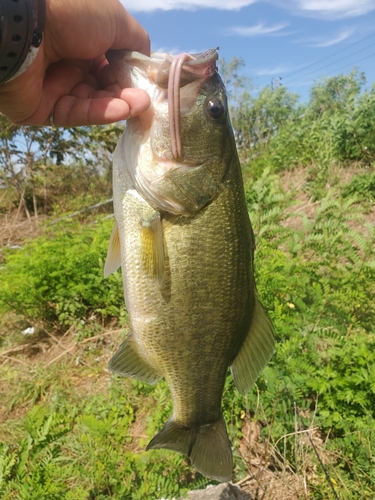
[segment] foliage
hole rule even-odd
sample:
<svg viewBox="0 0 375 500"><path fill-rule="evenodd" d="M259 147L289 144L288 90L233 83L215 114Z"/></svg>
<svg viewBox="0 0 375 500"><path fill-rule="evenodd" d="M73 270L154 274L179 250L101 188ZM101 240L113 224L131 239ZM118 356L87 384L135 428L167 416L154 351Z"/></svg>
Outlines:
<svg viewBox="0 0 375 500"><path fill-rule="evenodd" d="M346 185L343 189L343 197L356 196L363 201L375 202L375 171L368 173L363 173L355 175L352 179L350 183Z"/></svg>
<svg viewBox="0 0 375 500"><path fill-rule="evenodd" d="M97 191L99 196L103 195L103 187L95 179L107 180L105 191L109 192L111 177L111 154L123 129L120 125L84 127L66 129L49 127L45 128L18 126L10 123L5 116L0 115L0 188L12 188L15 195L14 203L23 207L28 218L32 212L36 215L41 212L45 214L50 213L54 206L62 204L62 197L74 195L74 184L79 183L80 193ZM82 176L74 175L81 170Z"/></svg>
<svg viewBox="0 0 375 500"><path fill-rule="evenodd" d="M325 78L321 81L316 81L310 92L310 107L316 115L321 115L325 113L334 114L337 112L342 112L353 106L353 102L357 97L366 81L364 73L360 73L357 69L353 69L349 75L338 75L333 77Z"/></svg>
<svg viewBox="0 0 375 500"><path fill-rule="evenodd" d="M156 499L164 495L176 495L187 491L187 484L203 484L200 479L193 480L186 463L180 455L163 452L155 452L153 457L149 454L132 452L132 446L138 449L138 443L133 444L132 429L138 409L142 404L141 397L129 396L115 381L108 388L107 395L97 395L80 400L70 401L69 395L55 392L49 407L35 406L29 411L20 431L22 436L17 444L0 443L0 496L5 500L16 498L22 500L61 500L83 500L113 498L128 500ZM162 456L164 460L156 460L154 455Z"/></svg>
<svg viewBox="0 0 375 500"><path fill-rule="evenodd" d="M241 149L246 173L250 171L257 177L267 167L274 172L289 170L303 166L310 167L310 187L313 198L318 199L324 194L325 186L332 181L330 172L339 164L354 162L371 169L375 158L375 143L373 139L375 131L375 87L363 91L366 77L355 69L348 75L340 75L315 82L310 93L309 103L300 104L296 95L291 93L283 86L273 89L267 86L256 94L247 89L238 92L232 112L232 120L238 143Z"/></svg>
<svg viewBox="0 0 375 500"><path fill-rule="evenodd" d="M326 453L333 457L326 465L331 476L344 483L351 495L340 489L342 498L370 498L375 487L374 466L375 415L373 405L375 389L375 333L373 328L375 281L375 229L364 222L360 206L352 197L341 198L339 189L331 189L316 206L314 217L308 218L293 211L293 193L284 192L278 175L266 170L257 179L249 178L244 189L257 241L255 268L260 299L272 317L278 341L276 353L251 392L244 397L238 393L229 375L223 397L223 411L235 452L235 477L239 479L247 474L246 466L238 451L245 420L249 418L262 422L261 439L277 450L277 442L284 442L283 459L298 472L297 446L292 437L296 424L295 404L300 412L298 427L308 426L311 417L327 439ZM114 379L104 391L75 400L72 387L56 383L41 371L37 378L22 382L23 393L13 399L12 406L39 401L39 405L30 411L18 431L18 442L3 443L1 450L2 494L4 498L120 498L124 499L176 497L189 489L205 485L208 481L194 474L183 457L172 452L160 451L143 452L147 440L156 433L170 416L172 409L168 387L163 381L154 388L140 382ZM110 223L103 221L93 227L71 227L34 241L22 251L8 254L3 276L14 285L15 294L5 293L10 306L38 321L71 324L93 313L98 315L117 314L122 305L122 293L118 275L110 285L102 281L101 272ZM315 469L319 479L310 483L311 498L329 498L324 472L317 461ZM299 230L291 230L287 222L293 217L300 218ZM140 438L135 438L135 430L140 424L144 430ZM53 300L60 304L58 308L49 308ZM29 292L34 303L24 302Z"/></svg>
<svg viewBox="0 0 375 500"><path fill-rule="evenodd" d="M346 458L339 468L353 486L370 492L375 488L373 448L369 444L375 440L375 416L373 404L375 389L375 337L374 324L375 310L373 299L375 292L375 231L373 226L362 223L357 230L353 228L363 217L359 206L351 199L341 200L337 191L330 191L320 202L313 220L302 218L303 224L300 231L291 231L284 227L278 233L262 229L270 226L270 210L274 222L280 225L285 219L285 210L288 200L272 176L268 179L261 177L262 191L255 182L248 195L254 227L258 229L258 246L255 265L259 292L266 307L271 313L279 343L275 358L264 371L266 384L261 393L263 418L273 421L272 432L274 440L293 431L293 401L304 411L316 410L316 423L331 437L330 445ZM255 390L248 404L257 405L259 394ZM279 197L278 205L268 204ZM263 205L270 209L259 211L258 207Z"/></svg>
<svg viewBox="0 0 375 500"><path fill-rule="evenodd" d="M291 94L284 86L274 89L268 87L264 87L255 98L247 92L242 93L240 105L232 111L232 118L233 126L238 136L238 143L241 148L263 149L276 134L277 130L281 127L297 113L295 107L298 97L296 94Z"/></svg>
<svg viewBox="0 0 375 500"><path fill-rule="evenodd" d="M11 310L22 316L31 324L38 324L59 329L75 324L83 328L85 324L94 318L104 325L106 319L124 317L122 282L120 274L116 272L104 281L103 268L112 222L105 219L93 226L84 226L66 223L64 229L58 229L34 240L19 251L8 251L6 258L7 266L1 270L0 293L0 311L5 312Z"/></svg>

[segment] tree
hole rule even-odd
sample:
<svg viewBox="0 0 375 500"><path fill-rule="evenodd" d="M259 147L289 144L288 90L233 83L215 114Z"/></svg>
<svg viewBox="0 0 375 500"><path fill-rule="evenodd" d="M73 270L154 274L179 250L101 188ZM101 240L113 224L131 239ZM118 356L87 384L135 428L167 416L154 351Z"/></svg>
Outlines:
<svg viewBox="0 0 375 500"><path fill-rule="evenodd" d="M30 219L32 211L36 219L41 211L47 213L52 207L55 200L52 191L56 196L56 188L68 190L73 194L75 188L88 191L95 179L97 187L104 178L110 185L111 155L122 129L121 125L83 127L67 129L46 127L28 127L11 124L4 116L0 115L0 187L9 189L16 193L17 204L24 209L25 215ZM78 174L76 181L72 180L72 172L75 168ZM78 187L72 183L76 183L79 178L81 183Z"/></svg>
<svg viewBox="0 0 375 500"><path fill-rule="evenodd" d="M233 111L233 124L241 140L240 145L244 148L260 148L264 147L286 121L296 114L296 105L298 101L298 95L290 93L286 87L282 86L275 89L265 86L256 97L249 94L244 94L241 104L238 108Z"/></svg>
<svg viewBox="0 0 375 500"><path fill-rule="evenodd" d="M366 82L365 74L354 68L349 75L338 75L333 77L325 78L321 81L315 83L310 92L310 98L309 105L315 114L319 115L323 113L332 113L346 110L354 105L357 98L359 97L361 90Z"/></svg>

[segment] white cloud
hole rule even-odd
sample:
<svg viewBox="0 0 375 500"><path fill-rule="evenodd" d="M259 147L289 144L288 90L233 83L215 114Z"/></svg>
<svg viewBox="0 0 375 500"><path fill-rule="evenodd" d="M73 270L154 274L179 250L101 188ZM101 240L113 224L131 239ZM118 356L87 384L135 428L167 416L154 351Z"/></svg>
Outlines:
<svg viewBox="0 0 375 500"><path fill-rule="evenodd" d="M353 34L354 30L352 29L350 30L343 31L336 36L332 38L326 40L311 44L312 47L326 47L334 45L341 42L348 38Z"/></svg>
<svg viewBox="0 0 375 500"><path fill-rule="evenodd" d="M303 10L330 14L342 16L353 16L362 15L370 11L375 9L375 4L374 0L297 0Z"/></svg>
<svg viewBox="0 0 375 500"><path fill-rule="evenodd" d="M153 52L164 53L175 55L179 54L183 51L177 46L173 46L168 47L164 46L152 46L151 49ZM188 52L191 53L193 52Z"/></svg>
<svg viewBox="0 0 375 500"><path fill-rule="evenodd" d="M264 35L271 34L277 32L281 30L289 24L287 23L282 23L274 25L267 26L262 23L252 26L236 26L229 28L227 28L226 33L230 35L236 35L240 36L249 37Z"/></svg>
<svg viewBox="0 0 375 500"><path fill-rule="evenodd" d="M375 9L375 0L267 0L276 5L287 8L295 14L299 14L328 19L335 19L349 17L353 17L363 15Z"/></svg>
<svg viewBox="0 0 375 500"><path fill-rule="evenodd" d="M315 47L317 48L322 47L326 47L334 45L340 43L348 38L354 33L354 29L343 29L338 34L328 38L318 37L295 40L293 43L302 43L309 47Z"/></svg>
<svg viewBox="0 0 375 500"><path fill-rule="evenodd" d="M138 0L135 2L131 0L121 0L121 3L129 10L133 12L150 12L156 10L195 10L203 8L219 9L224 10L237 10L257 2L269 2L280 7L284 7L290 10L295 14L299 14L330 19L360 16L368 13L375 9L375 4L374 0Z"/></svg>
<svg viewBox="0 0 375 500"><path fill-rule="evenodd" d="M363 15L375 9L375 0L139 0L135 1L127 0L121 0L124 6L129 10L133 12L139 11L172 10L196 10L200 8L208 8L224 10L238 10L257 2L270 2L280 7L284 7L292 11L292 13L324 18L329 19L358 16Z"/></svg>
<svg viewBox="0 0 375 500"><path fill-rule="evenodd" d="M237 10L257 2L259 0L137 0L136 2L128 0L121 0L121 2L128 10L133 12L138 11L153 11L158 9L163 10L195 10L199 8L211 8L225 10Z"/></svg>

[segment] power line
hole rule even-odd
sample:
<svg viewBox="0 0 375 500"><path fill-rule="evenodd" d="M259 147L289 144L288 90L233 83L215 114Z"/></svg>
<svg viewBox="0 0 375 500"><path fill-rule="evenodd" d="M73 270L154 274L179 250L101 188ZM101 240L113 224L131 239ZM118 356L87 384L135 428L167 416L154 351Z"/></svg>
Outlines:
<svg viewBox="0 0 375 500"><path fill-rule="evenodd" d="M356 64L371 57L375 56L375 52L373 52L373 53L363 58L358 60L355 64ZM342 69L347 67L349 65L347 64L335 70L336 71L340 71Z"/></svg>
<svg viewBox="0 0 375 500"><path fill-rule="evenodd" d="M371 34L348 46L343 48L336 52L319 60L314 62L286 75L284 79L288 80L290 77L307 69L313 66L333 57L345 51L374 36L375 32ZM357 52L359 52L365 49L361 49ZM373 45L373 44L366 47L364 48L368 48L368 47ZM356 51L354 54L357 53Z"/></svg>
<svg viewBox="0 0 375 500"><path fill-rule="evenodd" d="M347 68L349 64L353 64L353 66L365 60L375 56L375 52L374 52L370 54L357 61L355 62L357 63L348 63L342 66L331 71L330 73L331 75L333 71L336 73L343 69ZM291 85L293 84L295 80L291 83L288 84ZM323 76L327 76L329 75L325 75Z"/></svg>
<svg viewBox="0 0 375 500"><path fill-rule="evenodd" d="M352 53L347 56L341 58L334 62L325 65L308 72L308 73L300 75L299 78L304 78L317 72L327 68L340 62L341 61L343 61L356 54L359 54L359 52L362 52L370 47L373 47L375 44L375 42L367 46ZM360 59L361 62L364 59ZM364 58L367 59L367 58L368 57ZM339 70L334 70L337 71Z"/></svg>

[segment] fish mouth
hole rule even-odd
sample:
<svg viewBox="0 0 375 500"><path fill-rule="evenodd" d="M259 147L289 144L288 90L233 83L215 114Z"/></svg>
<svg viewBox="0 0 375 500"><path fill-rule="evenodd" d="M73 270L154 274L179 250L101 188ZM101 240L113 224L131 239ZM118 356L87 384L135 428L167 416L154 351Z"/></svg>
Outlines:
<svg viewBox="0 0 375 500"><path fill-rule="evenodd" d="M208 50L199 54L191 54L183 53L175 56L165 53L153 52L150 57L137 52L127 51L108 51L106 55L110 65L115 70L119 84L124 88L133 86L130 68L134 65L141 69L150 82L167 92L169 123L172 158L179 160L183 156L181 140L180 121L180 88L197 80L202 83L217 72L216 62L218 58L218 48Z"/></svg>

